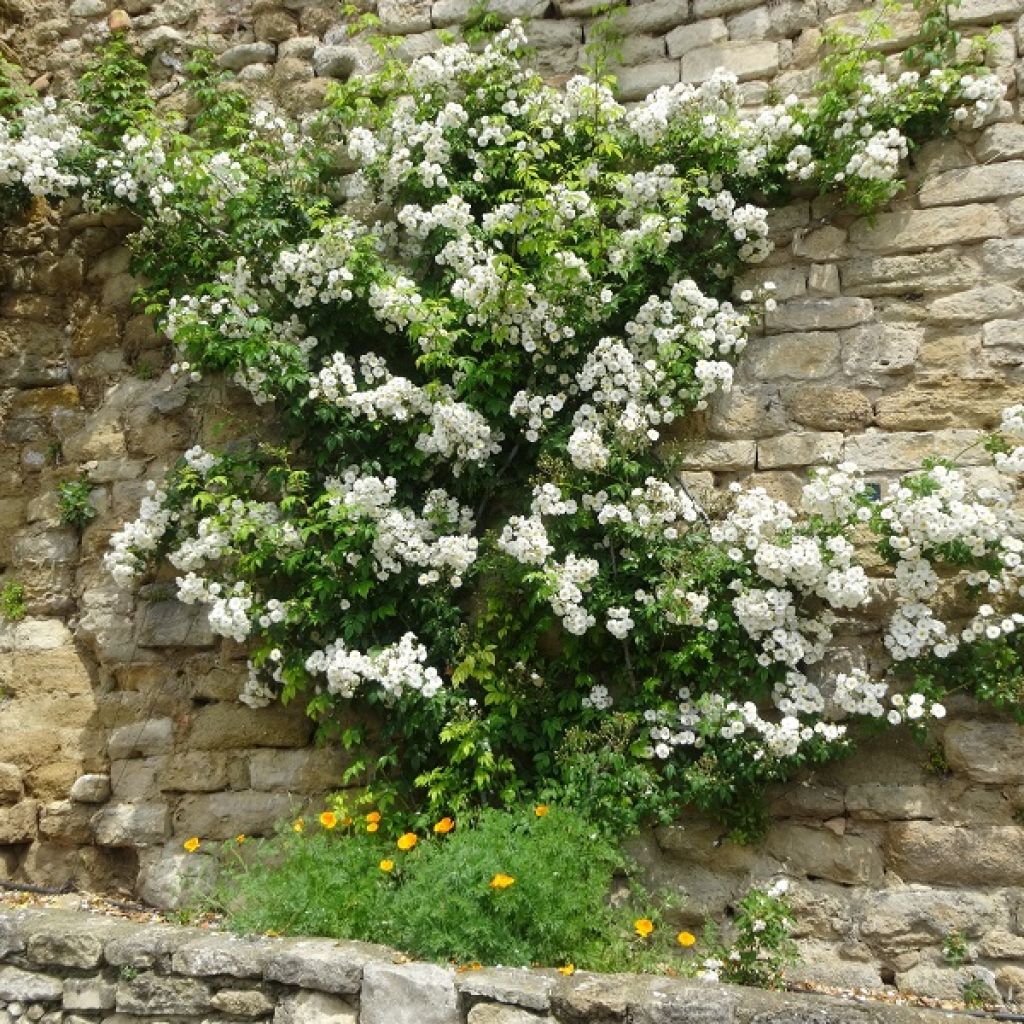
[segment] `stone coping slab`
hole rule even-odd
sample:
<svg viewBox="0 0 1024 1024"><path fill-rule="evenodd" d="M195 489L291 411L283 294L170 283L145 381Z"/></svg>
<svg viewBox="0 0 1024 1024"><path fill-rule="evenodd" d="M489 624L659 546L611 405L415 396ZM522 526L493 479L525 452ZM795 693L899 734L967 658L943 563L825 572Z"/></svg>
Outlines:
<svg viewBox="0 0 1024 1024"><path fill-rule="evenodd" d="M966 1018L958 1013L874 1002L852 1002L814 994L780 993L657 976L578 973L493 967L464 972L420 962L385 947L365 943L313 938L256 937L160 923L135 923L88 912L47 909L0 909L0 1010L39 1007L32 1019L79 1024L141 1024L172 1020L177 1024L220 1024L247 1019L263 1024L550 1024L933 1024Z"/></svg>

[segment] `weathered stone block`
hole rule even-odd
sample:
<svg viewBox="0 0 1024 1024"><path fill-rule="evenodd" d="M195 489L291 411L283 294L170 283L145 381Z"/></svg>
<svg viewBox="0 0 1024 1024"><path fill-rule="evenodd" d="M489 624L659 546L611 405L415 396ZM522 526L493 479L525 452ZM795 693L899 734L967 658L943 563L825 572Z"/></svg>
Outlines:
<svg viewBox="0 0 1024 1024"><path fill-rule="evenodd" d="M684 470L697 470L734 471L754 468L756 457L756 444L752 441L705 441L686 444L682 452L680 468Z"/></svg>
<svg viewBox="0 0 1024 1024"><path fill-rule="evenodd" d="M112 730L108 744L108 754L112 760L118 760L169 753L173 747L173 721L169 718L159 718L130 723Z"/></svg>
<svg viewBox="0 0 1024 1024"><path fill-rule="evenodd" d="M302 939L283 941L271 955L264 972L265 979L312 990L344 995L355 995L361 992L364 969L375 963L389 963L393 958L393 952L385 947L356 942L333 942L326 940Z"/></svg>
<svg viewBox="0 0 1024 1024"><path fill-rule="evenodd" d="M367 965L364 971L360 997L360 1024L460 1024L461 1016L458 1011L454 983L454 972L434 965L421 963L393 964L372 963Z"/></svg>
<svg viewBox="0 0 1024 1024"><path fill-rule="evenodd" d="M157 785L161 791L194 792L211 792L227 788L229 784L229 772L227 756L219 753L199 751L179 754L161 760L161 764L157 775Z"/></svg>
<svg viewBox="0 0 1024 1024"><path fill-rule="evenodd" d="M860 836L850 835L838 836L827 830L791 825L779 825L772 828L767 837L766 844L768 851L795 872L842 883L878 885L883 878L883 861L880 849L870 840Z"/></svg>
<svg viewBox="0 0 1024 1024"><path fill-rule="evenodd" d="M253 42L240 44L229 48L220 55L217 60L219 66L237 72L248 65L265 63L273 61L275 54L275 48L273 44L268 42Z"/></svg>
<svg viewBox="0 0 1024 1024"><path fill-rule="evenodd" d="M64 981L63 1004L65 1010L107 1010L115 1008L115 985L97 978L69 978Z"/></svg>
<svg viewBox="0 0 1024 1024"><path fill-rule="evenodd" d="M679 81L679 70L677 61L659 61L659 62L632 67L621 68L617 74L619 97L626 102L641 99L662 86L673 85Z"/></svg>
<svg viewBox="0 0 1024 1024"><path fill-rule="evenodd" d="M247 791L229 791L217 793L189 795L182 798L174 812L174 828L177 833L211 839L230 839L240 834L253 835L270 835L280 822L294 813L294 800L288 794Z"/></svg>
<svg viewBox="0 0 1024 1024"><path fill-rule="evenodd" d="M115 801L122 803L147 802L159 801L161 797L158 781L159 774L168 758L164 756L128 759L111 761L112 794Z"/></svg>
<svg viewBox="0 0 1024 1024"><path fill-rule="evenodd" d="M265 1017L274 1011L274 1003L270 997L258 989L228 989L219 990L211 999L212 1008L235 1017L256 1018Z"/></svg>
<svg viewBox="0 0 1024 1024"><path fill-rule="evenodd" d="M40 1002L45 1003L60 1000L63 994L63 986L60 979L33 972L24 971L11 966L1 966L0 971L0 1001L11 1002L18 1001L35 1003Z"/></svg>
<svg viewBox="0 0 1024 1024"><path fill-rule="evenodd" d="M20 801L24 793L24 787L21 770L17 765L6 762L0 762L0 803L14 803Z"/></svg>
<svg viewBox="0 0 1024 1024"><path fill-rule="evenodd" d="M997 920L998 910L996 901L987 894L933 889L920 886L865 893L859 928L861 938L880 951L891 952L934 944L952 930L961 930L973 936L987 929Z"/></svg>
<svg viewBox="0 0 1024 1024"><path fill-rule="evenodd" d="M825 331L776 335L755 340L749 350L746 368L754 379L763 380L787 379L800 380L820 379L831 375L839 370L840 342L838 333Z"/></svg>
<svg viewBox="0 0 1024 1024"><path fill-rule="evenodd" d="M458 975L455 980L456 989L464 1001L487 1000L535 1011L547 1011L550 1006L550 993L556 981L553 977L525 969L499 968L487 968Z"/></svg>
<svg viewBox="0 0 1024 1024"><path fill-rule="evenodd" d="M313 65L316 76L346 80L359 71L363 62L362 53L357 47L341 45L319 46L313 54Z"/></svg>
<svg viewBox="0 0 1024 1024"><path fill-rule="evenodd" d="M224 975L240 978L261 978L272 950L267 943L230 934L213 934L198 937L178 948L172 957L171 965L174 972L188 976L202 977Z"/></svg>
<svg viewBox="0 0 1024 1024"><path fill-rule="evenodd" d="M34 799L24 799L10 807L0 808L0 845L18 844L32 841L36 837L39 802Z"/></svg>
<svg viewBox="0 0 1024 1024"><path fill-rule="evenodd" d="M957 325L981 322L998 318L1009 318L1019 314L1022 307L1022 298L1015 289L1005 285L990 285L936 299L928 306L928 319L936 323Z"/></svg>
<svg viewBox="0 0 1024 1024"><path fill-rule="evenodd" d="M60 800L41 805L38 820L39 837L69 844L80 844L89 843L91 836L90 820L94 810L91 806L79 804L69 800Z"/></svg>
<svg viewBox="0 0 1024 1024"><path fill-rule="evenodd" d="M145 972L133 978L119 981L116 991L116 1008L119 1013L147 1015L161 1014L200 1015L210 1008L211 993L206 985L196 979L166 976Z"/></svg>
<svg viewBox="0 0 1024 1024"><path fill-rule="evenodd" d="M339 786L345 768L349 760L342 750L335 748L321 748L305 750L254 750L249 759L249 769L251 785L254 790L278 790L296 793L323 793Z"/></svg>
<svg viewBox="0 0 1024 1024"><path fill-rule="evenodd" d="M985 270L1003 277L1017 278L1024 275L1024 239L994 239L983 243L981 249Z"/></svg>
<svg viewBox="0 0 1024 1024"><path fill-rule="evenodd" d="M843 449L843 434L836 432L809 432L787 434L761 440L758 444L758 469L775 469L791 467L833 464L841 462Z"/></svg>
<svg viewBox="0 0 1024 1024"><path fill-rule="evenodd" d="M804 426L823 431L849 431L865 427L871 423L873 415L872 402L863 392L847 388L804 386L787 390L783 398L787 413L796 422Z"/></svg>
<svg viewBox="0 0 1024 1024"><path fill-rule="evenodd" d="M300 709L275 706L264 708L249 708L239 704L217 703L200 709L193 718L191 731L188 738L188 747L193 750L231 750L252 747L304 747L312 735L312 725Z"/></svg>
<svg viewBox="0 0 1024 1024"><path fill-rule="evenodd" d="M846 792L846 809L854 817L870 820L892 820L933 819L941 816L940 801L934 791L925 786L879 783L851 785Z"/></svg>
<svg viewBox="0 0 1024 1024"><path fill-rule="evenodd" d="M993 784L1024 784L1024 727L1011 721L958 720L949 723L943 736L943 745L947 761L953 769L979 782Z"/></svg>
<svg viewBox="0 0 1024 1024"><path fill-rule="evenodd" d="M495 1004L480 1003L470 1009L467 1019L468 1024L549 1024L554 1021L552 1017L542 1019L533 1014L517 1008Z"/></svg>
<svg viewBox="0 0 1024 1024"><path fill-rule="evenodd" d="M869 299L850 297L816 298L798 299L780 304L776 310L766 315L767 330L774 332L786 332L827 331L855 327L870 319L873 314L873 303Z"/></svg>
<svg viewBox="0 0 1024 1024"><path fill-rule="evenodd" d="M1019 0L965 0L962 4L955 9L951 8L949 16L951 23L955 25L987 24L1019 16L1024 10L1024 4Z"/></svg>
<svg viewBox="0 0 1024 1024"><path fill-rule="evenodd" d="M889 828L889 863L904 880L958 885L987 886L1024 884L1024 859L1020 856L1024 845L1024 826L974 825L968 828L920 822L893 823Z"/></svg>
<svg viewBox="0 0 1024 1024"><path fill-rule="evenodd" d="M307 991L286 995L277 1008L274 1015L274 1024L358 1024L359 1015L353 1006L337 997L320 992Z"/></svg>
<svg viewBox="0 0 1024 1024"><path fill-rule="evenodd" d="M922 207L950 206L968 203L1007 198L1024 194L1024 161L1007 161L949 170L925 182L919 192L918 199Z"/></svg>
<svg viewBox="0 0 1024 1024"><path fill-rule="evenodd" d="M884 253L930 249L942 246L968 244L1002 236L1005 230L1004 221L997 207L990 205L971 204L963 206L926 209L880 214L871 219L859 219L850 227L850 241L863 250L872 250Z"/></svg>
<svg viewBox="0 0 1024 1024"><path fill-rule="evenodd" d="M213 645L214 635L210 629L206 609L199 605L189 606L175 600L144 604L140 608L141 623L138 628L138 642L140 647L204 647Z"/></svg>
<svg viewBox="0 0 1024 1024"><path fill-rule="evenodd" d="M773 77L779 70L779 43L763 41L759 42L730 42L696 48L684 53L680 60L680 77L683 82L700 82L708 79L717 68L722 67L735 74L740 81Z"/></svg>
<svg viewBox="0 0 1024 1024"><path fill-rule="evenodd" d="M164 848L151 851L153 856L144 856L136 885L139 896L148 904L162 910L175 910L199 897L208 894L216 880L217 864L214 858L198 853L191 854ZM122 960L136 966L150 966L155 958L145 959L150 955L140 950L119 952L122 957L132 956L134 960ZM173 948L192 937L189 933L184 932L176 938L168 935L168 944L173 937Z"/></svg>
<svg viewBox="0 0 1024 1024"><path fill-rule="evenodd" d="M950 452L959 452L972 446L980 439L980 432L971 430L952 430L888 433L873 431L847 437L845 444L845 457L858 465L867 472L900 471L904 472L920 468L924 458ZM964 457L967 464L978 465L983 456L967 452Z"/></svg>
<svg viewBox="0 0 1024 1024"><path fill-rule="evenodd" d="M92 826L97 846L131 847L161 844L169 833L169 807L164 804L112 804L99 811L92 820Z"/></svg>
<svg viewBox="0 0 1024 1024"><path fill-rule="evenodd" d="M87 774L79 777L72 786L70 793L71 799L78 802L91 804L102 803L109 799L111 792L110 776L105 774Z"/></svg>
<svg viewBox="0 0 1024 1024"><path fill-rule="evenodd" d="M1011 122L1000 122L990 126L983 131L974 149L980 162L987 163L1024 157L1024 125Z"/></svg>
<svg viewBox="0 0 1024 1024"><path fill-rule="evenodd" d="M729 37L725 22L720 18L711 18L706 20L680 26L672 30L666 38L668 56L678 58L695 49L706 47L721 43Z"/></svg>

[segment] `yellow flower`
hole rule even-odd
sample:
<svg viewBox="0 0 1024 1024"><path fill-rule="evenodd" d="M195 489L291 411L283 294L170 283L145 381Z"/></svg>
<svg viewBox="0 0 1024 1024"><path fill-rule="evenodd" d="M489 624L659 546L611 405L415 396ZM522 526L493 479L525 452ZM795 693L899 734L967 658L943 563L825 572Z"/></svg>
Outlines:
<svg viewBox="0 0 1024 1024"><path fill-rule="evenodd" d="M370 822L366 827L366 831L369 833L374 833L378 831L379 827L378 823L374 822Z"/></svg>
<svg viewBox="0 0 1024 1024"><path fill-rule="evenodd" d="M506 889L515 883L515 877L502 873L497 873L492 879L488 886L494 889Z"/></svg>
<svg viewBox="0 0 1024 1024"><path fill-rule="evenodd" d="M240 844L246 842L246 836L243 834L239 834L236 838L236 843Z"/></svg>
<svg viewBox="0 0 1024 1024"><path fill-rule="evenodd" d="M331 811L324 811L319 816L319 821L322 827L328 830L335 828L338 823L338 819L335 813Z"/></svg>
<svg viewBox="0 0 1024 1024"><path fill-rule="evenodd" d="M541 817L546 817L549 813L549 806L545 804L535 806L535 815L540 818Z"/></svg>
<svg viewBox="0 0 1024 1024"><path fill-rule="evenodd" d="M650 919L642 918L634 921L634 928L637 935L645 940L654 931L654 924Z"/></svg>
<svg viewBox="0 0 1024 1024"><path fill-rule="evenodd" d="M379 863L379 867L381 871L386 872L391 872L394 868L394 862L389 859L382 859Z"/></svg>
<svg viewBox="0 0 1024 1024"><path fill-rule="evenodd" d="M294 832L298 833L302 833L304 830L304 819L300 818L294 822L292 827Z"/></svg>
<svg viewBox="0 0 1024 1024"><path fill-rule="evenodd" d="M189 853L195 852L201 846L199 837L191 837L184 842L183 845L184 849Z"/></svg>
<svg viewBox="0 0 1024 1024"><path fill-rule="evenodd" d="M366 815L366 822L373 824L379 824L381 818L381 814L377 811L373 811Z"/></svg>
<svg viewBox="0 0 1024 1024"><path fill-rule="evenodd" d="M433 826L433 831L437 834L446 835L453 830L455 826L453 819L449 817L444 817Z"/></svg>
<svg viewBox="0 0 1024 1024"><path fill-rule="evenodd" d="M575 967L573 963L569 963L557 969L559 973L565 976L571 976L575 971Z"/></svg>
<svg viewBox="0 0 1024 1024"><path fill-rule="evenodd" d="M676 938L678 944L684 947L689 947L694 945L697 941L696 937L691 933L687 931L680 931Z"/></svg>
<svg viewBox="0 0 1024 1024"><path fill-rule="evenodd" d="M418 843L418 837L413 833L404 833L397 841L398 848L403 851L409 851Z"/></svg>

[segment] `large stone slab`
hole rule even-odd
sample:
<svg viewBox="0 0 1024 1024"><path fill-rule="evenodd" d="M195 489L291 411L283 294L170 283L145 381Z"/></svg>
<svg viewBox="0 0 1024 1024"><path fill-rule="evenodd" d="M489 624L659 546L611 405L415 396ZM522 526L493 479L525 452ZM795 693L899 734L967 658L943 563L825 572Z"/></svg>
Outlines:
<svg viewBox="0 0 1024 1024"><path fill-rule="evenodd" d="M893 869L906 881L936 883L958 886L1024 886L1024 826L1010 825L975 825L964 827L918 822L906 822L889 825L889 861Z"/></svg>
<svg viewBox="0 0 1024 1024"><path fill-rule="evenodd" d="M332 942L328 940L310 939L306 940L287 940L273 950L265 968L264 977L269 981L275 981L308 989L343 995L356 995L362 989L364 966L390 962L395 954L385 947L355 942Z"/></svg>
<svg viewBox="0 0 1024 1024"><path fill-rule="evenodd" d="M931 249L949 245L963 245L1003 236L1006 226L999 210L995 205L972 204L963 206L947 207L877 214L874 218L856 220L850 229L850 241L861 249L883 253Z"/></svg>
<svg viewBox="0 0 1024 1024"><path fill-rule="evenodd" d="M1024 784L1024 727L1011 721L957 720L949 723L943 736L943 745L947 760L953 769L979 782L994 784Z"/></svg>
<svg viewBox="0 0 1024 1024"><path fill-rule="evenodd" d="M402 964L376 964L367 964L364 971L360 999L360 1024L462 1024L457 1005L453 971L429 964L416 963Z"/></svg>

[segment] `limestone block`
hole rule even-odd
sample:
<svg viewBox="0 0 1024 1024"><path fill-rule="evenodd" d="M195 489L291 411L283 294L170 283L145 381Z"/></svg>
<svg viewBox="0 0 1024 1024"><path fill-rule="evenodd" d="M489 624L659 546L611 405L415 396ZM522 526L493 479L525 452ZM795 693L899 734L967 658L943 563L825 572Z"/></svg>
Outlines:
<svg viewBox="0 0 1024 1024"><path fill-rule="evenodd" d="M0 966L0 1001L9 1002L19 1001L30 1002L53 1002L61 999L63 994L63 986L60 979L33 972L24 971L11 966Z"/></svg>
<svg viewBox="0 0 1024 1024"><path fill-rule="evenodd" d="M168 834L169 822L169 808L164 804L111 804L99 811L91 821L96 843L101 846L122 847L148 846L162 843Z"/></svg>
<svg viewBox="0 0 1024 1024"><path fill-rule="evenodd" d="M119 1013L146 1015L162 1014L201 1015L210 1008L211 993L206 984L194 978L185 978L159 975L151 972L143 972L130 979L122 979L118 982L116 992L116 1008Z"/></svg>
<svg viewBox="0 0 1024 1024"><path fill-rule="evenodd" d="M814 264L808 270L808 291L812 294L827 296L838 296L841 291L838 269L835 264Z"/></svg>
<svg viewBox="0 0 1024 1024"><path fill-rule="evenodd" d="M814 466L835 464L842 460L843 436L840 432L805 432L784 434L778 437L762 439L758 444L758 469L775 469L798 466Z"/></svg>
<svg viewBox="0 0 1024 1024"><path fill-rule="evenodd" d="M138 642L140 647L206 647L214 644L214 635L209 625L206 610L200 605L189 606L175 600L142 603L139 610L141 620L138 630Z"/></svg>
<svg viewBox="0 0 1024 1024"><path fill-rule="evenodd" d="M164 848L150 851L152 856L144 855L136 886L139 897L148 904L162 910L175 910L209 892L215 883L217 872L217 860L200 852L190 854L183 851ZM158 955L136 947L126 947L117 951L120 962L138 966L151 966ZM159 948L161 956L192 937L190 933L182 932L171 942L171 936L163 936L167 941ZM108 960L111 955L108 948Z"/></svg>
<svg viewBox="0 0 1024 1024"><path fill-rule="evenodd" d="M251 42L233 46L226 50L217 58L217 62L220 67L237 72L249 65L267 63L273 61L275 56L275 46L269 42Z"/></svg>
<svg viewBox="0 0 1024 1024"><path fill-rule="evenodd" d="M68 912L40 918L33 926L26 942L26 952L29 959L37 964L62 968L91 969L98 967L103 960L104 942L123 933L127 925L115 919L98 917L94 918Z"/></svg>
<svg viewBox="0 0 1024 1024"><path fill-rule="evenodd" d="M554 977L525 969L496 967L483 969L458 975L455 980L456 989L464 1001L490 1000L534 1011L547 1011L550 1006L550 995L555 983Z"/></svg>
<svg viewBox="0 0 1024 1024"><path fill-rule="evenodd" d="M722 67L735 74L740 81L762 78L772 78L779 70L779 44L775 42L729 42L693 49L684 54L680 61L680 77L683 82L700 82L708 79L717 68Z"/></svg>
<svg viewBox="0 0 1024 1024"><path fill-rule="evenodd" d="M869 839L854 835L837 836L828 830L785 824L773 826L766 839L766 846L769 852L787 865L793 872L847 884L878 885L883 878L883 859L879 847Z"/></svg>
<svg viewBox="0 0 1024 1024"><path fill-rule="evenodd" d="M838 333L823 331L816 332L784 334L755 339L749 350L744 371L759 380L789 379L794 380L808 380L829 377L840 369L840 339Z"/></svg>
<svg viewBox="0 0 1024 1024"><path fill-rule="evenodd" d="M901 993L926 994L934 998L949 1000L962 1000L964 986L971 981L981 982L982 991L986 991L992 1001L998 1003L1002 1001L995 987L995 974L989 970L974 966L953 969L929 963L921 963L904 972L897 972L896 985Z"/></svg>
<svg viewBox="0 0 1024 1024"><path fill-rule="evenodd" d="M816 430L827 431L850 431L870 425L873 415L872 402L863 392L847 388L811 386L800 386L786 391L784 395L784 405L789 416L797 423Z"/></svg>
<svg viewBox="0 0 1024 1024"><path fill-rule="evenodd" d="M360 1024L460 1024L461 1018L457 1008L453 971L430 964L421 963L393 964L367 964L364 971L360 999Z"/></svg>
<svg viewBox="0 0 1024 1024"><path fill-rule="evenodd" d="M938 324L958 325L1012 317L1021 313L1022 297L1017 290L1005 285L990 285L936 299L928 305L928 319Z"/></svg>
<svg viewBox="0 0 1024 1024"><path fill-rule="evenodd" d="M192 750L232 750L253 747L304 747L312 736L312 724L299 707L270 706L265 708L251 708L235 703L218 702L199 709L193 717L187 745Z"/></svg>
<svg viewBox="0 0 1024 1024"><path fill-rule="evenodd" d="M107 1010L115 1008L115 985L97 978L68 978L64 980L63 1004L64 1010Z"/></svg>
<svg viewBox="0 0 1024 1024"><path fill-rule="evenodd" d="M1024 321L995 320L984 325L982 332L982 344L985 354L991 362L997 365L1014 365L1024 362Z"/></svg>
<svg viewBox="0 0 1024 1024"><path fill-rule="evenodd" d="M711 18L706 20L680 26L672 30L666 38L668 56L678 58L692 50L722 43L728 38L728 31L722 18Z"/></svg>
<svg viewBox="0 0 1024 1024"><path fill-rule="evenodd" d="M990 721L967 719L950 722L945 731L942 740L946 758L953 769L976 781L991 784L1024 784L1024 727L1012 721Z"/></svg>
<svg viewBox="0 0 1024 1024"><path fill-rule="evenodd" d="M160 800L159 775L167 760L166 756L135 758L128 760L116 760L111 762L111 786L114 799L119 802L140 802Z"/></svg>
<svg viewBox="0 0 1024 1024"><path fill-rule="evenodd" d="M999 911L997 902L992 896L982 893L932 889L921 886L908 887L864 893L859 929L861 937L874 948L885 953L936 944L951 930L963 930L969 935L976 935L990 928L998 918Z"/></svg>
<svg viewBox="0 0 1024 1024"><path fill-rule="evenodd" d="M137 969L151 968L162 959L169 957L178 946L194 938L194 933L184 928L161 924L152 924L141 930L130 930L126 934L116 936L106 943L104 953L107 963L114 967L127 967ZM147 854L142 855L145 863Z"/></svg>
<svg viewBox="0 0 1024 1024"><path fill-rule="evenodd" d="M169 753L173 746L173 721L169 718L157 718L128 724L117 728L112 731L108 744L108 754L112 760Z"/></svg>
<svg viewBox="0 0 1024 1024"><path fill-rule="evenodd" d="M172 956L171 964L173 972L195 977L226 975L237 978L261 978L272 949L264 942L228 934L211 934L200 936L178 948Z"/></svg>
<svg viewBox="0 0 1024 1024"><path fill-rule="evenodd" d="M756 460L756 444L752 441L701 441L685 445L679 467L684 470L694 470L735 471L754 468Z"/></svg>
<svg viewBox="0 0 1024 1024"><path fill-rule="evenodd" d="M934 790L925 786L883 783L851 785L846 792L846 808L850 815L856 818L885 821L921 819L933 819L941 816L940 800Z"/></svg>
<svg viewBox="0 0 1024 1024"><path fill-rule="evenodd" d="M621 68L618 72L618 92L621 99L626 102L641 99L662 86L673 85L679 81L679 70L677 61L666 60L634 67Z"/></svg>
<svg viewBox="0 0 1024 1024"><path fill-rule="evenodd" d="M729 14L758 6L758 0L694 0L693 7L693 16L698 19Z"/></svg>
<svg viewBox="0 0 1024 1024"><path fill-rule="evenodd" d="M797 986L809 983L816 986L828 986L834 988L871 990L879 988L879 972L876 964L855 962L838 958L834 947L827 943L801 942L799 946L799 963L787 969L786 976L789 983Z"/></svg>
<svg viewBox="0 0 1024 1024"><path fill-rule="evenodd" d="M903 472L919 469L924 459L931 456L961 452L975 444L981 439L981 432L972 430L951 429L938 431L884 433L873 431L847 437L845 445L845 457L858 465L866 472ZM978 464L984 459L984 453L966 452L963 458L964 464Z"/></svg>
<svg viewBox="0 0 1024 1024"><path fill-rule="evenodd" d="M1024 239L995 239L983 243L981 250L984 266L987 271L1000 276L1018 278L1024 274Z"/></svg>
<svg viewBox="0 0 1024 1024"><path fill-rule="evenodd" d="M219 990L211 999L212 1008L235 1017L256 1018L266 1017L274 1011L274 1003L268 996L258 989L232 989L228 988ZM338 1024L344 1024L343 1018Z"/></svg>
<svg viewBox="0 0 1024 1024"><path fill-rule="evenodd" d="M1012 387L982 386L977 382L950 375L933 378L920 388L910 387L878 399L875 406L875 423L884 429L897 431L924 430L947 427L978 427L990 429L999 424L1001 411L1011 400Z"/></svg>
<svg viewBox="0 0 1024 1024"><path fill-rule="evenodd" d="M621 31L626 36L640 34L656 35L667 32L687 20L687 5L676 0L646 0L646 2L628 7L616 21L616 29Z"/></svg>
<svg viewBox="0 0 1024 1024"><path fill-rule="evenodd" d="M831 225L827 225L804 233L797 233L794 238L793 249L794 254L803 258L818 261L830 260L843 258L846 254L847 231Z"/></svg>
<svg viewBox="0 0 1024 1024"><path fill-rule="evenodd" d="M924 337L924 330L919 324L898 323L871 323L843 332L841 336L843 369L851 384L859 386L879 386L890 382L891 377L910 373L917 363Z"/></svg>
<svg viewBox="0 0 1024 1024"><path fill-rule="evenodd" d="M87 774L79 777L72 786L70 793L71 799L78 802L92 804L105 802L110 797L111 791L110 776L105 774Z"/></svg>
<svg viewBox="0 0 1024 1024"><path fill-rule="evenodd" d="M1024 157L1024 125L1012 122L1000 122L989 126L983 131L974 149L980 162L988 163Z"/></svg>
<svg viewBox="0 0 1024 1024"><path fill-rule="evenodd" d="M547 1024L553 1022L553 1018L539 1018L533 1014L517 1008L495 1004L480 1003L471 1008L467 1018L468 1024Z"/></svg>
<svg viewBox="0 0 1024 1024"><path fill-rule="evenodd" d="M21 769L17 765L6 762L0 762L0 803L7 804L19 802L24 794L24 788Z"/></svg>
<svg viewBox="0 0 1024 1024"><path fill-rule="evenodd" d="M0 808L0 845L8 845L29 842L36 838L37 830L37 820L39 804L36 799L26 799L8 807Z"/></svg>
<svg viewBox="0 0 1024 1024"><path fill-rule="evenodd" d="M254 20L254 31L257 39L277 43L281 43L295 36L298 30L297 24L294 18L285 11L270 9L256 13Z"/></svg>
<svg viewBox="0 0 1024 1024"><path fill-rule="evenodd" d="M355 1008L338 997L319 992L307 991L285 996L274 1013L273 1024L358 1024L359 1016Z"/></svg>
<svg viewBox="0 0 1024 1024"><path fill-rule="evenodd" d="M318 748L313 749L279 750L257 750L252 752L248 760L251 785L254 790L278 790L296 793L324 793L340 786L342 775L349 759L343 751L337 748Z"/></svg>
<svg viewBox="0 0 1024 1024"><path fill-rule="evenodd" d="M808 0L782 0L776 4L755 7L751 10L731 16L728 20L729 37L734 40L753 39L787 39L797 35L802 29L814 26L817 22L816 5Z"/></svg>
<svg viewBox="0 0 1024 1024"><path fill-rule="evenodd" d="M431 27L431 0L378 0L377 13L381 20L380 29L384 35L400 35L428 31Z"/></svg>
<svg viewBox="0 0 1024 1024"><path fill-rule="evenodd" d="M830 330L854 327L871 318L873 314L873 304L869 299L850 297L833 298L815 298L797 299L782 303L766 316L767 329L773 332L791 332Z"/></svg>
<svg viewBox="0 0 1024 1024"><path fill-rule="evenodd" d="M280 943L270 957L264 972L265 979L306 989L342 995L356 995L360 993L365 969L376 963L389 963L393 958L393 952L385 947L357 942L337 942L313 939L297 939Z"/></svg>
<svg viewBox="0 0 1024 1024"><path fill-rule="evenodd" d="M279 823L292 815L296 808L293 799L286 794L245 791L228 791L217 793L188 795L182 798L174 812L174 828L176 833L210 839L230 839L239 834L254 835L270 835Z"/></svg>
<svg viewBox="0 0 1024 1024"><path fill-rule="evenodd" d="M94 808L67 800L59 800L42 805L39 812L38 827L40 837L68 844L87 844L91 837L90 823Z"/></svg>
<svg viewBox="0 0 1024 1024"><path fill-rule="evenodd" d="M987 24L1016 17L1024 11L1024 4L1019 0L965 0L959 7L950 9L949 17L952 25Z"/></svg>
<svg viewBox="0 0 1024 1024"><path fill-rule="evenodd" d="M739 385L733 387L728 393L716 395L712 400L708 422L708 436L718 439L747 440L777 434L790 427L773 388L754 387L748 388Z"/></svg>
<svg viewBox="0 0 1024 1024"><path fill-rule="evenodd" d="M930 249L953 244L968 244L1003 235L1005 230L1003 219L997 207L991 205L971 204L964 206L935 208L880 214L870 220L860 219L854 222L849 230L851 243L863 250L873 250L881 253Z"/></svg>
<svg viewBox="0 0 1024 1024"><path fill-rule="evenodd" d="M895 871L907 881L979 886L1024 885L1024 860L1021 856L1024 842L1024 827L1015 825L973 825L968 828L919 822L892 823L889 828L889 861Z"/></svg>
<svg viewBox="0 0 1024 1024"><path fill-rule="evenodd" d="M656 61L662 61L666 55L666 46L664 37L656 36L637 35L623 39L620 45L616 58L621 68Z"/></svg>
<svg viewBox="0 0 1024 1024"><path fill-rule="evenodd" d="M196 751L175 755L161 760L157 775L157 785L160 791L187 792L210 792L228 788L230 781L228 760L225 754Z"/></svg>

